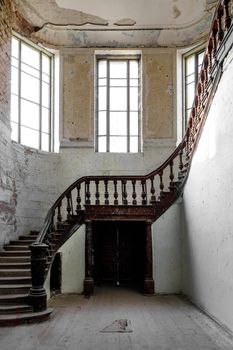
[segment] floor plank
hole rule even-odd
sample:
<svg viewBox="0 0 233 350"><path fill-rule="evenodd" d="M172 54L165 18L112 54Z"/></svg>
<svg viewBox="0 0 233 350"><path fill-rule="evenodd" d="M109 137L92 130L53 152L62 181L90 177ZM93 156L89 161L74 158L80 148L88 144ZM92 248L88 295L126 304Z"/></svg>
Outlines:
<svg viewBox="0 0 233 350"><path fill-rule="evenodd" d="M0 350L104 350L229 350L233 350L233 338L222 329L218 325L187 301L178 296L160 296L146 297L135 291L125 288L104 287L95 289L95 295L88 299L80 295L58 296L51 300L50 306L54 308L54 312L50 320L39 324L0 328ZM132 333L101 333L100 331L117 319L127 319L131 321Z"/></svg>

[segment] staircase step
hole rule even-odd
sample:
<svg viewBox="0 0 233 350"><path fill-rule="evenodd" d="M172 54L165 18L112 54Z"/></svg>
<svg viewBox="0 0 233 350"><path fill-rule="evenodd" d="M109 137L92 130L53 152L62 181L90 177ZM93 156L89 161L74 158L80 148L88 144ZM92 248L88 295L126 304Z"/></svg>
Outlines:
<svg viewBox="0 0 233 350"><path fill-rule="evenodd" d="M40 322L45 320L48 319L53 310L54 309L48 308L47 310L39 312L33 312L10 315L0 315L0 326L10 326L17 325L25 323L31 323Z"/></svg>
<svg viewBox="0 0 233 350"><path fill-rule="evenodd" d="M10 240L10 245L17 245L24 246L22 245L28 246L34 242L34 240L12 240L11 242Z"/></svg>
<svg viewBox="0 0 233 350"><path fill-rule="evenodd" d="M16 269L21 268L19 269L27 268L29 269L31 265L31 263L29 262L18 262L20 263L16 262L11 263L5 262L7 263L0 262L0 270L5 269Z"/></svg>
<svg viewBox="0 0 233 350"><path fill-rule="evenodd" d="M31 284L31 276L17 277L19 276L12 276L10 277L0 277L0 288L2 284L3 285L8 284L14 284L12 285L19 284Z"/></svg>
<svg viewBox="0 0 233 350"><path fill-rule="evenodd" d="M32 230L31 230L29 234L30 235L34 235L38 236L39 232L40 231Z"/></svg>
<svg viewBox="0 0 233 350"><path fill-rule="evenodd" d="M29 284L21 284L23 285L18 284L12 285L14 284L6 284L4 285L0 285L0 295L4 295L8 294L12 295L13 294L17 294L28 293L31 287L31 285Z"/></svg>
<svg viewBox="0 0 233 350"><path fill-rule="evenodd" d="M31 275L31 270L29 269L0 269L0 277L5 277L16 276L21 277L26 276L24 277L29 276Z"/></svg>
<svg viewBox="0 0 233 350"><path fill-rule="evenodd" d="M33 311L31 306L27 304L16 304L14 305L0 305L0 315L12 314L25 313L32 312Z"/></svg>
<svg viewBox="0 0 233 350"><path fill-rule="evenodd" d="M30 234L32 235L25 235L19 236L19 240L27 240L25 241L30 240L36 241L35 240L37 239L37 235L36 235Z"/></svg>
<svg viewBox="0 0 233 350"><path fill-rule="evenodd" d="M0 254L1 257L19 257L21 256L26 257L30 257L31 255L31 254L30 250L17 250L19 251L15 250L10 250L10 249L6 251L2 251Z"/></svg>
<svg viewBox="0 0 233 350"><path fill-rule="evenodd" d="M18 250L21 251L19 250L24 251L28 251L30 252L28 245L13 245L9 244L9 245L4 246L4 249L7 251L16 251Z"/></svg>
<svg viewBox="0 0 233 350"><path fill-rule="evenodd" d="M1 256L0 254L0 263L30 263L31 260L30 256L25 257L23 256L17 256L19 257L11 256Z"/></svg>
<svg viewBox="0 0 233 350"><path fill-rule="evenodd" d="M2 306L6 305L19 304L26 304L28 301L28 293L21 293L23 294L6 295L0 295L0 305Z"/></svg>

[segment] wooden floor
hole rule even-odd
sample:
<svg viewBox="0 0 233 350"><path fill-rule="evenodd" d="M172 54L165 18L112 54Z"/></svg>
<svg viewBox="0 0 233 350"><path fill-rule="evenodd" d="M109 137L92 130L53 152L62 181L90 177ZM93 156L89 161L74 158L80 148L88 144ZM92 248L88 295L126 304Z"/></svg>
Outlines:
<svg viewBox="0 0 233 350"><path fill-rule="evenodd" d="M0 350L6 350L132 350L225 350L233 350L233 339L214 322L182 298L175 296L162 296L146 297L133 290L109 287L96 288L94 296L88 299L78 295L60 296L53 299L50 305L54 308L54 312L50 320L39 324L0 328ZM101 333L100 331L117 319L127 319L131 321L132 333Z"/></svg>

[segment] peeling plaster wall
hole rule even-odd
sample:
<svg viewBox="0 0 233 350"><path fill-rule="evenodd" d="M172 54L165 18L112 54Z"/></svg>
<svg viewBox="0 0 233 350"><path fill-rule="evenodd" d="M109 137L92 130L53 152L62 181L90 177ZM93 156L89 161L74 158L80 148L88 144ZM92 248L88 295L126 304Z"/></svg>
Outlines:
<svg viewBox="0 0 233 350"><path fill-rule="evenodd" d="M11 131L10 124L10 66L11 35L12 15L12 11L11 2L6 0L0 0L0 63L0 132L0 210L0 245L12 235L15 230L15 191L14 166L12 156L12 150L10 136Z"/></svg>
<svg viewBox="0 0 233 350"><path fill-rule="evenodd" d="M16 222L17 236L21 234L28 234L30 230L39 230L50 207L57 198L59 194L57 169L58 167L59 155L55 153L48 153L31 149L15 143L13 143L13 156L15 167L15 181L16 193L15 191L16 207L15 218Z"/></svg>
<svg viewBox="0 0 233 350"><path fill-rule="evenodd" d="M233 93L233 51L231 51L224 64L224 71L211 107L199 144L194 156L189 176L184 193L184 205L183 220L184 224L183 245L183 292L189 296L194 302L233 332L233 319L232 306L233 284L232 274L233 270L233 256L232 252L233 242L233 218L232 214L233 200L233 180L232 176L233 166L232 150L233 146L233 123L232 119L233 111L232 97Z"/></svg>

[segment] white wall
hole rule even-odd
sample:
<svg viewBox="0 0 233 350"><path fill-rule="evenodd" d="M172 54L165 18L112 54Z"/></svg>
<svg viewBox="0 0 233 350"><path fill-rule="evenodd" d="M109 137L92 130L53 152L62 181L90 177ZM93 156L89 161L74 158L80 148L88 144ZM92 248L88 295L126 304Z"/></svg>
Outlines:
<svg viewBox="0 0 233 350"><path fill-rule="evenodd" d="M185 188L184 197L183 219L184 225L183 248L183 290L193 301L223 324L233 331L233 315L232 308L233 286L233 181L233 158L232 154L233 146L233 71L233 50L224 65L224 72L217 91L196 152L194 156L188 181Z"/></svg>

